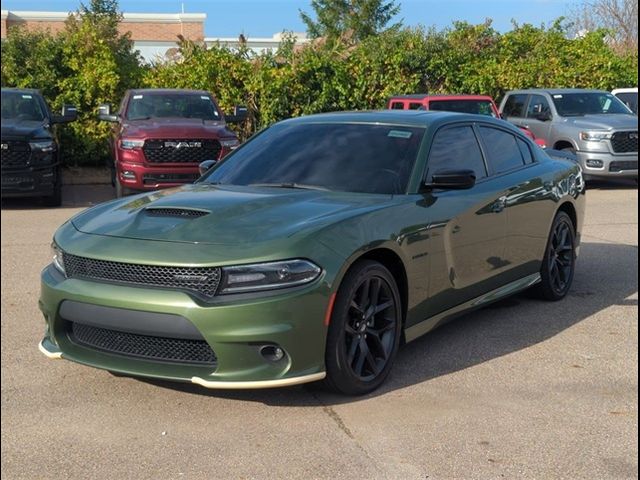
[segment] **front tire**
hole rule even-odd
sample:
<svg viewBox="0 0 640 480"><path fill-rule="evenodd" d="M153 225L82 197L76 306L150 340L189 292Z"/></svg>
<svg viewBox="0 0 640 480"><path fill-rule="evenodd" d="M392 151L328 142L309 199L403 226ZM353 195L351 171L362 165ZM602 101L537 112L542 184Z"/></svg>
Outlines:
<svg viewBox="0 0 640 480"><path fill-rule="evenodd" d="M53 194L49 196L44 197L44 205L51 207L57 207L61 206L62 202L62 186L61 169L57 168Z"/></svg>
<svg viewBox="0 0 640 480"><path fill-rule="evenodd" d="M558 212L553 222L546 249L541 270L541 282L537 287L537 293L541 298L552 301L562 300L567 294L571 286L575 272L576 254L576 248L575 229L569 216L564 212Z"/></svg>
<svg viewBox="0 0 640 480"><path fill-rule="evenodd" d="M330 323L327 341L325 360L327 375L325 382L331 389L349 395L360 395L368 393L376 389L385 381L392 367L399 345L402 323L402 311L399 292L393 276L383 265L375 261L365 260L355 264L346 275L338 291Z"/></svg>

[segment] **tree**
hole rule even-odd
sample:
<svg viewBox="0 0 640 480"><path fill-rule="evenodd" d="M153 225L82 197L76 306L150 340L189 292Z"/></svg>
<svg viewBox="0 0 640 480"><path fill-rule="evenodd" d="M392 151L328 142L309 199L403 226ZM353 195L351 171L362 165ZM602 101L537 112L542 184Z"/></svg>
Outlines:
<svg viewBox="0 0 640 480"><path fill-rule="evenodd" d="M583 0L583 2L574 7L569 17L573 24L574 33L580 35L600 29L606 29L613 45L616 50L628 53L637 52L638 46L638 0Z"/></svg>
<svg viewBox="0 0 640 480"><path fill-rule="evenodd" d="M300 11L301 18L306 25L308 34L313 38L325 37L330 40L334 40L342 36L348 35L356 42L384 31L389 23L400 12L400 6L396 4L395 0L386 1L382 0L312 0L311 5L315 13L315 19L305 12ZM400 22L390 26L391 29L400 27Z"/></svg>

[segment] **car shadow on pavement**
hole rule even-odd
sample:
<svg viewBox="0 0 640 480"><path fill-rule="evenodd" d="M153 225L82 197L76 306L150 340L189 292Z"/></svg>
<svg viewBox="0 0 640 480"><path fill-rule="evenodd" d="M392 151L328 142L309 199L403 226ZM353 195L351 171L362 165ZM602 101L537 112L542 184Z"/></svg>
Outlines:
<svg viewBox="0 0 640 480"><path fill-rule="evenodd" d="M589 180L586 185L588 190L638 190L638 184L635 180L627 178L612 178L614 179L600 180Z"/></svg>
<svg viewBox="0 0 640 480"><path fill-rule="evenodd" d="M591 316L612 306L637 306L638 278L638 246L604 243L583 243L573 286L568 296L560 302L547 302L533 298L526 292L498 302L483 309L469 313L402 347L388 379L378 390L361 397L349 397L328 392L316 385L278 389L233 391L205 389L195 385L144 379L139 380L157 386L193 394L248 401L281 406L326 406L354 402L379 396L475 366L530 347L553 337ZM615 333L594 331L594 335Z"/></svg>
<svg viewBox="0 0 640 480"><path fill-rule="evenodd" d="M43 209L47 210L63 208L67 208L90 207L115 198L114 193L114 188L110 185L101 185L73 185L63 186L62 199L62 205L58 207L54 207L46 206L42 198L36 197L14 198L3 198L1 202L1 210L38 210Z"/></svg>

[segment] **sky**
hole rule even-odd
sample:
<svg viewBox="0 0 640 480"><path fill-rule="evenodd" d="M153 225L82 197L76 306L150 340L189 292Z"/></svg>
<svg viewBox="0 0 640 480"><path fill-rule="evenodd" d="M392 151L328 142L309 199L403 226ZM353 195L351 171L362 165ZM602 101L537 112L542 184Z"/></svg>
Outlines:
<svg viewBox="0 0 640 480"><path fill-rule="evenodd" d="M184 5L185 13L206 13L205 37L233 37L242 33L248 37L270 37L276 33L284 31L304 32L305 28L298 11L312 12L309 0L119 0L121 11L140 13L179 13ZM402 7L399 16L404 25L443 28L458 20L465 20L471 23L481 23L487 18L492 18L494 28L502 32L510 30L513 20L520 24L529 23L538 26L543 23L549 25L557 18L566 14L581 0L395 0ZM75 11L81 3L77 0L2 0L2 10L63 11Z"/></svg>

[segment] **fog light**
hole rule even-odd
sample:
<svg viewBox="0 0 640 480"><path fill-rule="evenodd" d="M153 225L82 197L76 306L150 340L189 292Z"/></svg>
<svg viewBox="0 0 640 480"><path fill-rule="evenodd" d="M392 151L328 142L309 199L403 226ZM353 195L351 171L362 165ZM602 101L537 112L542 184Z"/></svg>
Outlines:
<svg viewBox="0 0 640 480"><path fill-rule="evenodd" d="M603 168L604 164L603 161L599 160L591 159L587 159L586 162L586 166L592 168Z"/></svg>
<svg viewBox="0 0 640 480"><path fill-rule="evenodd" d="M276 362L284 358L285 354L284 350L278 346L274 345L268 345L261 347L260 352L265 359L272 362Z"/></svg>
<svg viewBox="0 0 640 480"><path fill-rule="evenodd" d="M135 179L136 177L135 172L126 170L122 172L122 177L126 179Z"/></svg>

